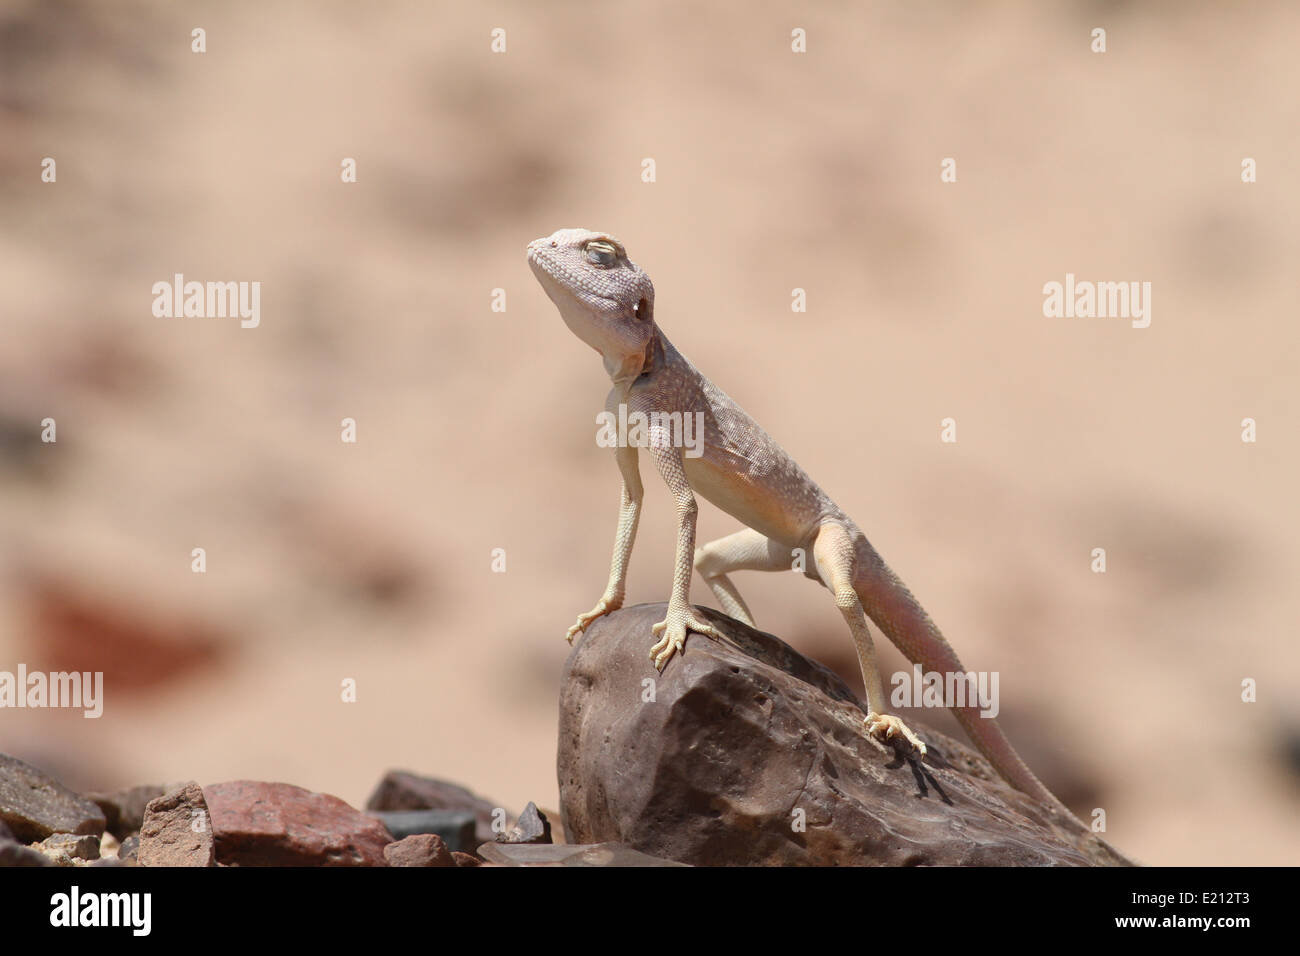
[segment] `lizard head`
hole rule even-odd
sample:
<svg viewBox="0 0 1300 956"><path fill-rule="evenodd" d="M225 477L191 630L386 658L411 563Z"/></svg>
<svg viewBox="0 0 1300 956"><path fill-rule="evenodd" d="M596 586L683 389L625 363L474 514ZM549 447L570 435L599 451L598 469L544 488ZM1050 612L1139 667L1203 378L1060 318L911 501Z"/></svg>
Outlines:
<svg viewBox="0 0 1300 956"><path fill-rule="evenodd" d="M623 244L609 234L580 229L562 229L528 244L528 262L541 285L558 309L567 326L579 338L601 354L607 371L617 384L640 375L656 331L653 319L654 290L649 276L627 257Z"/></svg>

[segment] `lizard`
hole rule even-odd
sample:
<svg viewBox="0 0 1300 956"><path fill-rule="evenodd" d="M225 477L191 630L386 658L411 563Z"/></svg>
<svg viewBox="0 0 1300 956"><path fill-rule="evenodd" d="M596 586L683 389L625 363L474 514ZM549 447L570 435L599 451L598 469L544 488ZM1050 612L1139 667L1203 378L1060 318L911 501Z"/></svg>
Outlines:
<svg viewBox="0 0 1300 956"><path fill-rule="evenodd" d="M655 320L655 294L650 277L628 257L624 244L608 233L569 228L528 243L528 264L570 331L599 354L612 383L605 412L639 413L650 423L642 443L675 500L677 531L673 577L665 619L653 625L650 657L660 672L693 631L717 640L720 632L697 616L688 600L692 571L698 570L727 615L753 628L754 618L729 576L739 570L792 570L795 548L814 558L803 574L828 588L852 635L867 697L866 735L924 758L928 748L898 717L889 713L867 617L914 663L943 674L965 673L956 653L929 615L855 524L804 471L747 413L676 350ZM644 498L637 443L618 441L614 450L623 482L611 571L603 597L565 633L570 644L595 620L623 607L628 569ZM1007 782L1078 823L1076 819L1026 765L995 722L970 705L950 708L972 741ZM696 548L697 493L746 525L746 529ZM670 426L672 413L703 414L702 454L688 456Z"/></svg>

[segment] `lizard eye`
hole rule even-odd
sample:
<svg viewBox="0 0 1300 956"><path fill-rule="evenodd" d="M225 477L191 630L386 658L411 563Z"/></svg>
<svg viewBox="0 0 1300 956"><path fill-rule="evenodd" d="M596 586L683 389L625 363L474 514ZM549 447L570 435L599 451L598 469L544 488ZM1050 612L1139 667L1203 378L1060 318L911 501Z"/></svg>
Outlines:
<svg viewBox="0 0 1300 956"><path fill-rule="evenodd" d="M587 244L586 249L587 258L593 263L600 266L611 266L617 261L617 253L615 247L610 243L603 240L592 240Z"/></svg>

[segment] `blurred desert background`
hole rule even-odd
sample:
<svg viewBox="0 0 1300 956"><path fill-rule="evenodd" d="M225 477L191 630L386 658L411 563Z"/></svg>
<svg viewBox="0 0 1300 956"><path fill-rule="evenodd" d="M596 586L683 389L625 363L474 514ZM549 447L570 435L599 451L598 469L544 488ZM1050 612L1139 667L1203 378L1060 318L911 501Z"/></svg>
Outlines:
<svg viewBox="0 0 1300 956"><path fill-rule="evenodd" d="M969 668L1000 671L1002 724L1028 762L1076 810L1106 809L1109 841L1146 864L1293 864L1300 861L1300 690L1296 296L1300 10L1284 3L1018 4L163 3L3 0L0 28L0 670L104 670L105 713L0 710L0 746L80 789L252 777L331 792L358 806L389 767L455 780L510 809L558 807L555 728L565 628L602 593L620 493L613 457L593 440L608 382L597 357L567 331L525 264L525 243L565 225L613 231L656 282L658 321L678 348L762 423L853 517L939 622ZM797 574L736 576L761 625L860 685L850 637L828 595ZM1152 322L1044 318L1042 286L1070 272L1082 279L1152 282ZM155 318L151 286L178 273L197 281L261 281L261 327L227 319ZM645 460L647 496L627 603L667 599L674 534L673 502ZM700 541L732 532L736 522L702 502ZM1258 183L1242 184L1242 158L1258 161ZM1092 28L1107 30L1107 53L1090 52ZM807 54L790 52L793 28L807 30ZM57 444L40 442L43 418L57 420ZM939 181L943 158L957 160L957 183ZM357 183L339 181L344 157L357 160ZM1245 417L1258 420L1258 443L1240 441ZM938 440L946 417L957 420L957 444ZM206 30L207 53L190 52L192 28ZM791 313L793 288L807 290L808 312ZM1089 569L1095 547L1107 549L1108 573ZM41 182L43 158L57 160L57 183ZM1244 679L1258 681L1258 703L1241 702ZM343 680L357 681L357 702L340 702ZM946 712L919 720L952 732ZM697 576L693 600L715 604ZM905 664L888 646L885 673Z"/></svg>

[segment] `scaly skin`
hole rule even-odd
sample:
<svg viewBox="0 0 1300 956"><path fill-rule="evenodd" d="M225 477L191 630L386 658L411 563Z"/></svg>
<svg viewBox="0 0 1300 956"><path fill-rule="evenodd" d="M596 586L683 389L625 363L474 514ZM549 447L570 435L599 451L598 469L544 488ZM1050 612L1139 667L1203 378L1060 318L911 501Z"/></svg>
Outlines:
<svg viewBox="0 0 1300 956"><path fill-rule="evenodd" d="M654 289L648 276L628 259L623 245L608 234L567 228L529 244L527 260L573 334L599 352L613 383L605 408L614 413L624 403L630 412L704 413L703 455L687 457L666 428L651 427L645 448L676 500L678 528L673 580L666 618L652 629L660 638L649 653L660 671L683 646L689 630L717 638L717 632L694 615L688 599L692 568L699 570L728 615L752 626L753 618L728 575L734 570L790 570L794 548L814 557L805 574L830 589L854 639L868 699L867 732L879 739L902 738L924 757L926 746L895 716L889 713L867 621L868 615L912 662L944 674L965 671L950 644L852 521L753 419L691 364L670 343L654 321ZM624 484L611 572L603 598L567 631L570 642L594 620L622 606L627 572L643 498L636 446L615 450ZM993 720L981 717L976 707L952 708L971 740L1009 783L1072 819L1068 811L1027 768ZM696 508L695 492L747 525L745 530L695 549Z"/></svg>

